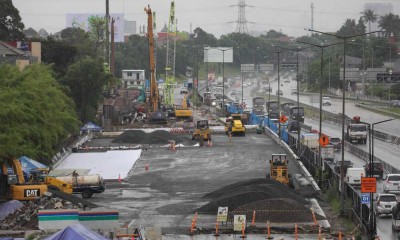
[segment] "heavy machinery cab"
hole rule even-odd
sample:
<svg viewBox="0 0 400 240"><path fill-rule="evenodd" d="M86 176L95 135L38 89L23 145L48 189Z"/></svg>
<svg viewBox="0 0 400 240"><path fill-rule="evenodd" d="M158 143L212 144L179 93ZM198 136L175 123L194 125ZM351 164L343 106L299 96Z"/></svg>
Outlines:
<svg viewBox="0 0 400 240"><path fill-rule="evenodd" d="M192 135L192 140L198 140L200 143L201 148L204 144L204 141L211 141L211 134L208 123L208 120L198 120L197 123L196 127Z"/></svg>
<svg viewBox="0 0 400 240"><path fill-rule="evenodd" d="M286 154L272 154L270 161L269 159L270 167L270 173L266 176L274 180L289 186L292 184L289 180L288 166L288 162Z"/></svg>

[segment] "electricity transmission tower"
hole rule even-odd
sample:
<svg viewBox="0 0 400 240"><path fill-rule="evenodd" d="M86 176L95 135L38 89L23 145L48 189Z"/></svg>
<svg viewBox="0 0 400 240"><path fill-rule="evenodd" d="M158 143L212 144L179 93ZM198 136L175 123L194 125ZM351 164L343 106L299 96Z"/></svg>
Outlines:
<svg viewBox="0 0 400 240"><path fill-rule="evenodd" d="M246 18L246 7L248 7L250 6L246 4L245 0L239 0L239 3L236 5L231 5L231 7L234 6L238 6L238 18L236 22L236 32L242 33L246 33L248 32L247 25L248 22Z"/></svg>

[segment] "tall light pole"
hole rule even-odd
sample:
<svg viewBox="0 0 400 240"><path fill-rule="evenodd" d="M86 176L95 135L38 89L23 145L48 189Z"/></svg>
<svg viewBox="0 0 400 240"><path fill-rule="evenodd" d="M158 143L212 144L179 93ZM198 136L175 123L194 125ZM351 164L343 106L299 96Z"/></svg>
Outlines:
<svg viewBox="0 0 400 240"><path fill-rule="evenodd" d="M353 40L349 42L350 44L361 45L363 46L362 51L362 73L364 73L365 67L365 44L361 43L359 43L355 42L354 38ZM362 76L362 90L364 94L365 92L365 80L364 75L360 75Z"/></svg>
<svg viewBox="0 0 400 240"><path fill-rule="evenodd" d="M207 47L203 49L205 50L205 56L204 58L206 59L204 59L206 63L206 73L205 77L206 85L206 91L209 92L209 86L208 71L208 52L209 48Z"/></svg>
<svg viewBox="0 0 400 240"><path fill-rule="evenodd" d="M346 43L348 39L351 39L355 37L368 35L371 34L379 32L384 32L382 31L376 31L350 36L341 36L333 34L318 31L311 29L309 29L309 31L326 35L328 35L341 39L343 42L343 73L342 94L342 135L341 156L341 165L340 169L341 189L342 189L340 197L340 210L341 214L344 214L344 193L343 195L344 187L344 152L345 126L345 99L346 83L345 85L346 77Z"/></svg>
<svg viewBox="0 0 400 240"><path fill-rule="evenodd" d="M222 49L218 48L216 49L223 52L223 63L222 67L223 79L223 111L225 111L225 96L224 91L225 85L224 70L224 55L225 51L229 50L229 48Z"/></svg>
<svg viewBox="0 0 400 240"><path fill-rule="evenodd" d="M319 108L319 138L323 137L322 136L322 81L323 77L324 57L324 48L336 45L343 44L341 43L335 43L327 45L320 45L296 40L296 42L297 42L315 47L316 47L320 48L321 52L320 72L320 90L319 103L320 101ZM322 158L320 158L320 165L322 168ZM321 153L321 145L319 145L319 153Z"/></svg>
<svg viewBox="0 0 400 240"><path fill-rule="evenodd" d="M279 48L286 49L286 50L295 51L296 53L296 71L297 89L297 106L299 109L299 52L305 49L311 48L310 47L298 48L288 48L279 46ZM297 151L300 151L300 131L301 130L297 131ZM299 126L300 124L300 117L299 119Z"/></svg>
<svg viewBox="0 0 400 240"><path fill-rule="evenodd" d="M278 88L277 92L278 102L278 119L280 119L281 116L280 105L280 54L284 51L276 51L278 57L277 61L278 79ZM280 120L278 122L278 132L279 140L281 137L281 124Z"/></svg>

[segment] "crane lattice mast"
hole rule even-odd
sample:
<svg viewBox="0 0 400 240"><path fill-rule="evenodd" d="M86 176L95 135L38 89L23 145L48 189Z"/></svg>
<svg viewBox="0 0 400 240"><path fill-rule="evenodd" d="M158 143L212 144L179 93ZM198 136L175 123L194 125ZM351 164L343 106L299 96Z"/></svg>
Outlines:
<svg viewBox="0 0 400 240"><path fill-rule="evenodd" d="M171 4L167 35L167 39L166 66L165 70L166 70L165 96L164 97L165 105L170 106L174 105L174 97L175 75L175 68L176 46L176 26L177 22L175 18L175 5L173 0Z"/></svg>

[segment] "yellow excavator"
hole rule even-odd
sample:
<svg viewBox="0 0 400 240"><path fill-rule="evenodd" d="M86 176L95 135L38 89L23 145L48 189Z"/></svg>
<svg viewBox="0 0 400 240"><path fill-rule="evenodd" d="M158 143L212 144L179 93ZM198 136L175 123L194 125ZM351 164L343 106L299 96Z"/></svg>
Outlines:
<svg viewBox="0 0 400 240"><path fill-rule="evenodd" d="M183 97L181 105L179 105L175 106L175 117L177 122L182 121L193 122L193 113L191 109L189 107L189 96L190 92Z"/></svg>
<svg viewBox="0 0 400 240"><path fill-rule="evenodd" d="M0 179L0 196L7 199L22 200L22 201L29 200L33 200L38 197L42 196L48 189L47 185L41 183L25 182L22 169L21 164L18 159L14 159L3 162L2 169L2 173ZM13 171L13 174L9 174L7 170L7 165L11 167Z"/></svg>
<svg viewBox="0 0 400 240"><path fill-rule="evenodd" d="M73 185L69 183L48 175L49 173L49 168L38 168L31 171L31 177L30 181L33 183L39 183L47 185L49 189L51 189L61 191L68 194L72 194L73 192Z"/></svg>

